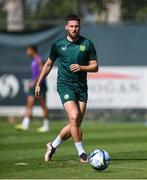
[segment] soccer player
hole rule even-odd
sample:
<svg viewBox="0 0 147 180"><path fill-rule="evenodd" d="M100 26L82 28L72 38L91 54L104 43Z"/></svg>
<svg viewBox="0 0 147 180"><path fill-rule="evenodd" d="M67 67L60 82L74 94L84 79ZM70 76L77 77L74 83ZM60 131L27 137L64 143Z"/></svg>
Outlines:
<svg viewBox="0 0 147 180"><path fill-rule="evenodd" d="M41 57L38 53L37 51L37 47L35 46L29 46L26 51L26 53L30 58L31 56L32 61L31 65L32 73L32 79L28 86L29 88L29 90L27 98L26 108L26 112L21 124L16 125L15 128L19 130L24 130L24 131L29 129L30 121L30 120L32 116L32 110L36 100L35 95L35 86L42 68L43 67L43 63ZM49 129L48 111L48 109L46 105L46 100L45 102L47 88L45 78L41 83L41 97L39 100L40 106L42 107L44 115L43 126L37 129L38 132L47 132Z"/></svg>
<svg viewBox="0 0 147 180"><path fill-rule="evenodd" d="M45 161L50 161L58 146L64 141L71 137L72 137L80 159L80 162L85 163L87 162L87 156L83 147L82 142L82 134L81 125L84 115L86 109L87 99L87 72L98 72L98 67L96 51L93 44L90 40L85 38L80 35L80 18L76 15L69 15L66 19L66 24L65 29L67 32L67 36L63 38L58 40L52 45L50 55L47 61L42 70L36 85L35 92L37 98L39 98L40 94L41 87L41 83L44 78L50 71L55 61L57 62L58 69L57 90L59 94L65 110L68 116L69 122L60 132L58 136L51 142L47 143L47 150L45 154Z"/></svg>

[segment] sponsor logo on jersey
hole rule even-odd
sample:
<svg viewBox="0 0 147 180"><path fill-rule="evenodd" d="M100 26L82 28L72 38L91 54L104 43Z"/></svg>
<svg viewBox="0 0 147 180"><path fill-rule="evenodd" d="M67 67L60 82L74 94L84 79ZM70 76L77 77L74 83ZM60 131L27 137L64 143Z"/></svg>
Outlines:
<svg viewBox="0 0 147 180"><path fill-rule="evenodd" d="M68 93L67 95L66 93L64 96L64 99L68 99L69 97Z"/></svg>
<svg viewBox="0 0 147 180"><path fill-rule="evenodd" d="M64 51L68 50L67 49L66 45L65 47L60 48Z"/></svg>
<svg viewBox="0 0 147 180"><path fill-rule="evenodd" d="M84 45L80 45L80 51L85 51L86 50L86 46Z"/></svg>

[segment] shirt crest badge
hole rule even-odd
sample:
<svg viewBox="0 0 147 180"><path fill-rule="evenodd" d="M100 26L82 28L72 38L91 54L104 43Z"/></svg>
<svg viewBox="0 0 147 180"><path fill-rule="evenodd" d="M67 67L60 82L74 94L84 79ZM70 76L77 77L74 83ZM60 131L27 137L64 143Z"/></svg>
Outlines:
<svg viewBox="0 0 147 180"><path fill-rule="evenodd" d="M86 50L86 46L84 45L80 45L80 51L85 51Z"/></svg>

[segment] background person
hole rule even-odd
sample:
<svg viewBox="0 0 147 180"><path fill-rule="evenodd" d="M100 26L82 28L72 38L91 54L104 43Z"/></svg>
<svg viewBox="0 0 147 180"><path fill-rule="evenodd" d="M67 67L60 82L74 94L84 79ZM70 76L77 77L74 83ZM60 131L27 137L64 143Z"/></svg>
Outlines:
<svg viewBox="0 0 147 180"><path fill-rule="evenodd" d="M29 129L29 127L32 115L32 111L35 104L36 99L35 96L35 86L39 76L41 70L43 66L43 63L41 57L38 53L37 51L37 47L35 46L29 46L26 51L26 53L30 58L31 56L32 61L31 65L32 75L32 79L28 86L29 86L29 90L27 98L26 107L26 112L21 124L16 125L15 128L19 130L24 130L24 131ZM44 79L41 84L41 97L39 100L39 102L44 114L43 126L37 129L38 132L45 132L49 130L49 124L48 115L49 115L47 106L46 105L46 94L47 88L45 79Z"/></svg>

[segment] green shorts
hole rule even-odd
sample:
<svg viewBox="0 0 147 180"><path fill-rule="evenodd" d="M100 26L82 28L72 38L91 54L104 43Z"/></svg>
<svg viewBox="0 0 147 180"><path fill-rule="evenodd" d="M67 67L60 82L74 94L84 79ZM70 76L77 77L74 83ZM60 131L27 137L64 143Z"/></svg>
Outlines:
<svg viewBox="0 0 147 180"><path fill-rule="evenodd" d="M58 86L57 90L59 94L60 98L62 102L62 104L63 104L68 101L76 101L87 102L88 97L87 90L88 89L84 89L84 90L81 88L76 88L72 86L70 86L64 85L66 86L61 85L63 86Z"/></svg>
<svg viewBox="0 0 147 180"><path fill-rule="evenodd" d="M45 98L46 96L47 87L45 86L41 86L41 96ZM35 87L33 87L29 89L28 95L35 97Z"/></svg>

